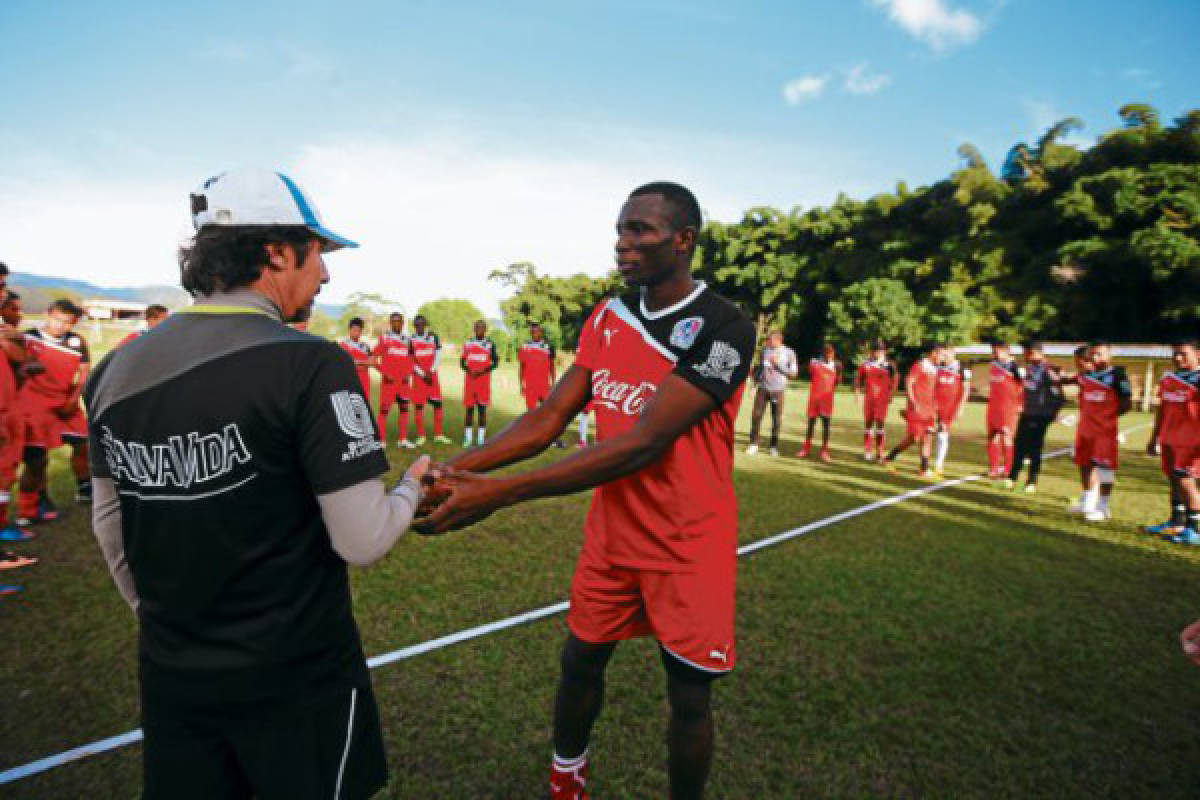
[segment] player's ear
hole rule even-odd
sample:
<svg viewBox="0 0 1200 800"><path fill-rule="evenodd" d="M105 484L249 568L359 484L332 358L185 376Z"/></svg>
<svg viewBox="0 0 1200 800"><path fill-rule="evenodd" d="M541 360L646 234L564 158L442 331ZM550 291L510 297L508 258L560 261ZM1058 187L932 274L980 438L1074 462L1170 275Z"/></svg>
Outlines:
<svg viewBox="0 0 1200 800"><path fill-rule="evenodd" d="M674 234L674 249L677 254L686 254L690 253L694 250L697 239L697 232L694 227L688 226L678 231Z"/></svg>
<svg viewBox="0 0 1200 800"><path fill-rule="evenodd" d="M266 259L266 267L274 271L282 271L294 267L299 263L295 251L288 245L277 243L267 243L265 247Z"/></svg>

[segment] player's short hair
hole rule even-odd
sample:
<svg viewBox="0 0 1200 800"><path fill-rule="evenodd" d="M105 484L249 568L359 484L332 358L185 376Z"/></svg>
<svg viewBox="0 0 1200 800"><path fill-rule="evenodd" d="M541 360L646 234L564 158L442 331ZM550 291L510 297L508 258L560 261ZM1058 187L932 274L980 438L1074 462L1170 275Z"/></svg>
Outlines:
<svg viewBox="0 0 1200 800"><path fill-rule="evenodd" d="M1074 349L1073 354L1075 357L1082 358L1086 358L1088 352L1089 346L1087 345L1080 345Z"/></svg>
<svg viewBox="0 0 1200 800"><path fill-rule="evenodd" d="M665 181L658 181L642 185L632 191L628 197L658 194L663 197L670 209L669 219L674 230L678 231L690 226L699 232L703 225L702 211L693 193L685 187L677 183Z"/></svg>
<svg viewBox="0 0 1200 800"><path fill-rule="evenodd" d="M1095 340L1088 344L1089 349L1099 347L1111 347L1110 341L1102 340Z"/></svg>
<svg viewBox="0 0 1200 800"><path fill-rule="evenodd" d="M9 273L9 269L4 262L0 262L0 276L7 276Z"/></svg>
<svg viewBox="0 0 1200 800"><path fill-rule="evenodd" d="M426 317L422 314L417 314L413 319L414 323L419 320L423 322L427 322Z"/></svg>
<svg viewBox="0 0 1200 800"><path fill-rule="evenodd" d="M1194 349L1200 349L1200 339L1193 337L1188 337L1173 341L1171 345L1174 348L1190 347Z"/></svg>
<svg viewBox="0 0 1200 800"><path fill-rule="evenodd" d="M2 300L0 300L0 307L8 305L13 302L21 299L21 296L16 292L11 290L7 290Z"/></svg>
<svg viewBox="0 0 1200 800"><path fill-rule="evenodd" d="M881 339L877 339L872 341L869 345L871 350L887 350L887 343Z"/></svg>
<svg viewBox="0 0 1200 800"><path fill-rule="evenodd" d="M226 291L249 285L258 279L267 263L266 247L273 244L289 246L299 259L304 255L310 242L316 241L318 237L303 226L252 226L208 225L199 230L189 244L182 246L178 254L182 287L193 295Z"/></svg>
<svg viewBox="0 0 1200 800"><path fill-rule="evenodd" d="M356 326L361 328L365 326L364 320L360 317L354 317L349 320L347 327L349 328L356 327Z"/></svg>
<svg viewBox="0 0 1200 800"><path fill-rule="evenodd" d="M144 312L144 317L147 319L156 319L169 314L169 309L163 305L159 304L149 304Z"/></svg>
<svg viewBox="0 0 1200 800"><path fill-rule="evenodd" d="M533 328L543 328L542 322L534 321L529 322L529 327L532 331Z"/></svg>
<svg viewBox="0 0 1200 800"><path fill-rule="evenodd" d="M920 353L931 353L940 347L938 343L931 341L923 341L920 346Z"/></svg>
<svg viewBox="0 0 1200 800"><path fill-rule="evenodd" d="M1007 349L1010 347L1009 343L1003 340L999 339L994 339L990 342L990 346L994 347L998 347Z"/></svg>
<svg viewBox="0 0 1200 800"><path fill-rule="evenodd" d="M69 299L65 298L58 298L49 305L48 311L56 311L68 314L72 316L77 320L83 316L84 310Z"/></svg>
<svg viewBox="0 0 1200 800"><path fill-rule="evenodd" d="M1031 340L1024 343L1023 348L1026 352L1031 351L1035 351L1040 353L1044 353L1044 343L1036 340Z"/></svg>
<svg viewBox="0 0 1200 800"><path fill-rule="evenodd" d="M398 318L403 319L404 315L400 312L393 312L389 314L389 319L394 319Z"/></svg>

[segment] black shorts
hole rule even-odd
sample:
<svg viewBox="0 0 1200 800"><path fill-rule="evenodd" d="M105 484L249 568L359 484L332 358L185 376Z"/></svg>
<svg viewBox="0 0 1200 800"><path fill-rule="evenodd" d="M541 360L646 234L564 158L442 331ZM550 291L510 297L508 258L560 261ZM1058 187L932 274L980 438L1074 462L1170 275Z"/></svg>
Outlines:
<svg viewBox="0 0 1200 800"><path fill-rule="evenodd" d="M298 700L248 706L197 709L142 697L144 781L144 800L170 800L245 798L304 800L308 798L355 800L372 796L387 783L387 768L378 712L369 681L356 688L340 688Z"/></svg>

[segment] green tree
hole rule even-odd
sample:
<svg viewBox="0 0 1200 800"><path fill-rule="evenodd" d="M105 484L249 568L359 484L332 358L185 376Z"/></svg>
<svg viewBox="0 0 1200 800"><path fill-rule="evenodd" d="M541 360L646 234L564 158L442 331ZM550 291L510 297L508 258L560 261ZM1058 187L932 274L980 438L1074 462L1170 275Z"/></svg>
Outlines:
<svg viewBox="0 0 1200 800"><path fill-rule="evenodd" d="M460 344L472 337L474 323L484 317L481 311L468 300L453 298L442 298L422 304L416 314L426 317L430 330L438 334L443 341Z"/></svg>
<svg viewBox="0 0 1200 800"><path fill-rule="evenodd" d="M920 344L922 332L919 309L912 295L901 281L887 278L872 278L845 288L837 299L829 304L829 337L845 357L861 352L865 343L880 337L894 347Z"/></svg>
<svg viewBox="0 0 1200 800"><path fill-rule="evenodd" d="M388 316L395 311L404 312L403 305L378 293L355 292L348 297L346 305L336 324L338 336L344 333L350 320L356 317L363 319L366 333L375 336L387 329Z"/></svg>

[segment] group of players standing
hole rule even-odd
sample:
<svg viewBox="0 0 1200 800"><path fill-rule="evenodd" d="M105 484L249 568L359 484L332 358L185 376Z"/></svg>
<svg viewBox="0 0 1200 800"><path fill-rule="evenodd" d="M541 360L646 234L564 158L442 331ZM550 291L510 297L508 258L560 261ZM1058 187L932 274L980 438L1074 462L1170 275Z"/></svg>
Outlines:
<svg viewBox="0 0 1200 800"><path fill-rule="evenodd" d="M1073 460L1080 470L1082 494L1068 509L1092 523L1111 519L1109 506L1118 465L1119 418L1132 408L1132 385L1124 369L1112 363L1112 349L1106 342L1094 342L1074 350L1075 370L1069 373L1047 362L1043 344L1031 341L1023 347L1023 364L1013 360L1009 344L994 343L987 374L989 388L986 418L988 476L1005 489L1015 489L1024 464L1030 465L1023 491L1036 492L1046 434L1065 402L1063 386L1077 385L1079 408ZM885 454L885 422L893 397L899 389L900 372L888 356L886 342L874 341L855 374L853 386L864 412L864 460L877 461L893 472L896 458L914 444L918 446L921 478L941 477L952 431L970 394L972 371L957 361L953 345L927 344L906 374L904 418L907 430L901 442ZM1174 368L1163 377L1158 387L1159 407L1147 452L1162 457L1162 470L1171 483L1171 518L1145 530L1177 543L1200 544L1200 359L1194 339L1172 345ZM767 406L772 410L771 455L777 455L786 379L799 375L795 354L782 343L782 333L772 332L760 357L748 455L757 453L760 422ZM810 384L805 442L796 456L809 457L817 421L822 424L821 460L832 461L828 444L834 397L844 371L832 345L824 344L821 356L809 360Z"/></svg>
<svg viewBox="0 0 1200 800"><path fill-rule="evenodd" d="M438 370L443 346L437 334L429 330L427 319L422 314L413 318L412 333L406 333L404 315L396 311L389 315L389 329L381 334L373 348L363 337L364 321L356 316L348 322L347 336L338 343L354 361L366 398L372 398L371 369L379 372L378 427L386 447L389 416L393 405L397 408L398 448L413 449L426 443L425 405L432 407L434 441L445 445L452 442L444 433L443 394ZM487 336L487 324L480 319L473 324L473 336L462 345L459 363L464 372L463 403L465 410L463 447L482 446L486 439L487 410L491 402L491 378L500 361L495 342ZM534 323L530 328L530 339L519 348L518 355L520 389L529 410L545 402L556 380L555 347L546 340L541 325ZM416 440L408 439L410 404L415 418Z"/></svg>

